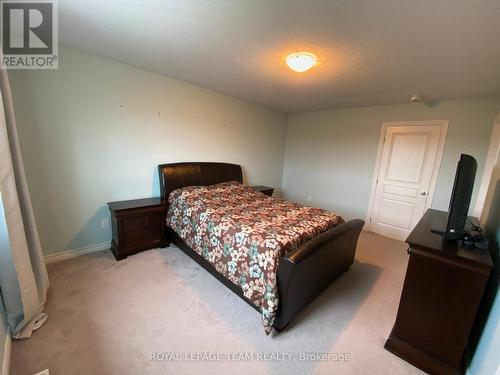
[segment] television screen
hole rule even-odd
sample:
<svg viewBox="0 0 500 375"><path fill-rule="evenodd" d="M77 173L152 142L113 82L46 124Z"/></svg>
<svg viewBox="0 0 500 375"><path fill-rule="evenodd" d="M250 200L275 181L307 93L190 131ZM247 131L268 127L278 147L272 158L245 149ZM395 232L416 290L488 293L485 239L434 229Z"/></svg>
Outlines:
<svg viewBox="0 0 500 375"><path fill-rule="evenodd" d="M444 238L447 240L456 240L462 238L464 234L464 230L467 219L473 189L477 166L477 162L471 155L461 154L456 171L454 184L450 201L446 227L444 234Z"/></svg>

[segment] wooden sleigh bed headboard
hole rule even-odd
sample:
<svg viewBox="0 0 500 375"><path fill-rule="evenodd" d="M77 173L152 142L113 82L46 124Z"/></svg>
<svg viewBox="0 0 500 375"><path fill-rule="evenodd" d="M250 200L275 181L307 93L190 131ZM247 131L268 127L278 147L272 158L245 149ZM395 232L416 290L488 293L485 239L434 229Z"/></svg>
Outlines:
<svg viewBox="0 0 500 375"><path fill-rule="evenodd" d="M243 182L241 166L236 164L213 162L182 162L180 163L171 163L158 165L160 188L162 199L167 200L171 192L176 189L187 186L204 186L211 185L228 181L232 181Z"/></svg>

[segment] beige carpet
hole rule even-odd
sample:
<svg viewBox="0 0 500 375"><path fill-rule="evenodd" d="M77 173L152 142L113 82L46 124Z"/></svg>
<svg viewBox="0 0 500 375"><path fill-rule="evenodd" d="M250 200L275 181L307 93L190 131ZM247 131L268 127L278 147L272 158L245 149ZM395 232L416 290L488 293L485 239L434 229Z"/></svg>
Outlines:
<svg viewBox="0 0 500 375"><path fill-rule="evenodd" d="M232 293L224 286L175 247L144 252L117 263L108 251L48 265L51 285L47 307L50 319L31 339L13 343L11 374L30 375L48 367L51 375L108 374L402 374L421 374L420 371L383 349L383 345L393 325L401 291L407 260L405 243L363 232L359 242L355 265L322 294L282 333L267 337L261 325L258 313ZM305 353L349 353L349 360L339 362L340 356L330 355L329 360L303 360ZM152 353L169 353L169 360L151 361ZM195 360L196 352L210 353L211 359ZM264 356L276 352L276 361Z"/></svg>

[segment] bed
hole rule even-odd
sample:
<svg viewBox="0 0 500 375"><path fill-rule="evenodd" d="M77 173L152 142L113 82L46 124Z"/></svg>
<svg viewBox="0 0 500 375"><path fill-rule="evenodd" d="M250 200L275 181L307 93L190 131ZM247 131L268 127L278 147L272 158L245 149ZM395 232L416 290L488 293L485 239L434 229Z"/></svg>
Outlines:
<svg viewBox="0 0 500 375"><path fill-rule="evenodd" d="M158 166L162 199L168 202L166 229L169 239L179 248L255 309L260 312L266 333L270 333L273 328L281 333L303 308L353 263L358 237L365 222L357 219L346 222L333 213L266 196L243 185L242 170L240 165L224 163L191 162L183 163L162 164ZM243 240L246 246L238 248ZM301 225L307 218L307 225ZM300 225L307 229L299 230ZM239 229L235 234L234 226Z"/></svg>

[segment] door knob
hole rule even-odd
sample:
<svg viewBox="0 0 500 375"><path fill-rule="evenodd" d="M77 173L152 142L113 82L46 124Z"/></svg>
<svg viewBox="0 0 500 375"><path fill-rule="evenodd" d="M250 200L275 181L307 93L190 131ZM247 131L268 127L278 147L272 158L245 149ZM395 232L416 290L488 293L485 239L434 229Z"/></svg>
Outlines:
<svg viewBox="0 0 500 375"><path fill-rule="evenodd" d="M426 192L421 192L420 195L425 196L426 194Z"/></svg>

